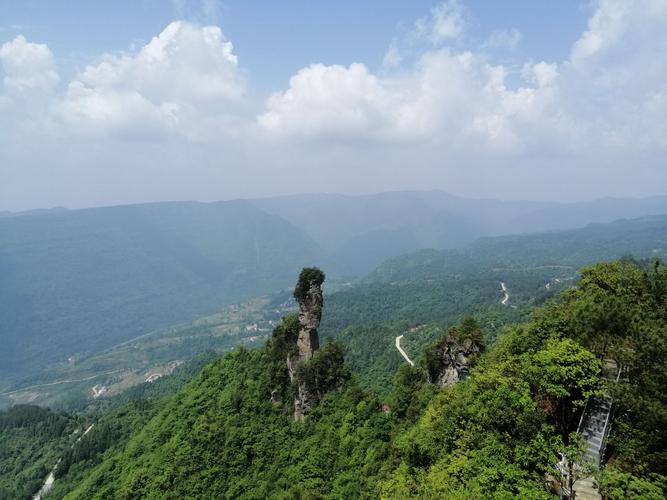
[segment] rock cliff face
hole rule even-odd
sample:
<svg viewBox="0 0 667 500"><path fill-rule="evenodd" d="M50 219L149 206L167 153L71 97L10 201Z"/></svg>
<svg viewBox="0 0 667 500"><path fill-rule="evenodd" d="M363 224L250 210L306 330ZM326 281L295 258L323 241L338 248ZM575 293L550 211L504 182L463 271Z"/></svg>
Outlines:
<svg viewBox="0 0 667 500"><path fill-rule="evenodd" d="M317 396L304 380L298 378L298 371L301 366L312 359L314 354L319 348L318 328L322 317L323 297L321 286L325 278L324 273L316 268L306 268L301 271L294 295L299 304L299 328L297 340L297 352L287 356L287 364L290 380L297 385L294 403L294 419L301 422L310 407L317 402Z"/></svg>
<svg viewBox="0 0 667 500"><path fill-rule="evenodd" d="M427 353L427 369L429 381L443 388L452 386L458 381L467 377L472 363L481 352L480 347L470 338L459 339L449 335L445 337Z"/></svg>

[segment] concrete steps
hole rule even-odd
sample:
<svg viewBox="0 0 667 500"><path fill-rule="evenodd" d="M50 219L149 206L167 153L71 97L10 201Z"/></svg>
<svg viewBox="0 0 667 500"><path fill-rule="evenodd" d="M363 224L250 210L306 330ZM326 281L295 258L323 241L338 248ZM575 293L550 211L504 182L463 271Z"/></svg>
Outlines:
<svg viewBox="0 0 667 500"><path fill-rule="evenodd" d="M602 500L602 496L600 494L598 490L598 486L594 479L590 478L585 478L576 481L573 486L573 490L576 492L575 498L578 500Z"/></svg>

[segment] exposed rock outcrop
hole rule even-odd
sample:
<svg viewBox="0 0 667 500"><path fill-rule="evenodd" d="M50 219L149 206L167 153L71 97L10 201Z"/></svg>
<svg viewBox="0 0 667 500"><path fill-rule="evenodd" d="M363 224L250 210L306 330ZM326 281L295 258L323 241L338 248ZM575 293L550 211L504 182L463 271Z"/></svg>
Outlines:
<svg viewBox="0 0 667 500"><path fill-rule="evenodd" d="M428 369L429 382L434 383L443 388L452 386L457 382L467 377L469 373L471 365L471 360L477 357L481 352L479 347L469 338L460 341L448 335L438 346L436 351L438 363L433 366L434 370Z"/></svg>
<svg viewBox="0 0 667 500"><path fill-rule="evenodd" d="M301 273L293 295L299 303L299 329L296 344L296 352L287 355L287 364L290 380L296 384L296 392L294 400L294 419L301 422L310 407L317 402L317 394L306 381L298 377L299 368L312 359L319 346L318 328L322 317L323 297L321 286L325 278L324 272L316 268L304 268Z"/></svg>
<svg viewBox="0 0 667 500"><path fill-rule="evenodd" d="M427 350L425 354L425 360L427 375L429 383L433 383L443 388L452 386L457 382L467 377L472 366L484 349L484 339L482 331L476 321L470 317L465 317L458 327L454 327L438 342Z"/></svg>

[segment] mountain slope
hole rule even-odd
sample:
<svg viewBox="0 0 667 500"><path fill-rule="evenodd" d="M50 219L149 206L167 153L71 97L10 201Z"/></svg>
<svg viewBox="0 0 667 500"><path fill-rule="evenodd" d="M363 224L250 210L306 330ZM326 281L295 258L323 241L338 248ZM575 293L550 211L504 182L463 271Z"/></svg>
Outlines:
<svg viewBox="0 0 667 500"><path fill-rule="evenodd" d="M628 218L667 213L667 196L638 199L607 199L578 203L559 203L524 201L507 201L488 199L469 199L450 195L441 191L403 191L354 196L331 194L309 194L250 200L256 206L270 213L281 216L310 234L321 246L341 271L353 274L365 274L386 259L408 252L427 248L444 249L462 247L480 237L574 228L593 223L607 223L620 218Z"/></svg>
<svg viewBox="0 0 667 500"><path fill-rule="evenodd" d="M618 258L625 255L633 255L637 257L657 257L664 258L667 254L667 214L630 219L624 219L605 224L592 224L582 228L521 235L512 235L481 239L459 250L427 250L401 256L385 262L366 278L366 282L378 282L431 279L440 276L451 276L470 268L478 271L524 269L541 266L547 266L577 268L597 261Z"/></svg>
<svg viewBox="0 0 667 500"><path fill-rule="evenodd" d="M319 251L316 244L304 233L279 217L269 215L242 201L205 204L197 203L168 203L102 208L0 218L0 315L3 319L0 336L4 348L0 351L0 375L26 375L46 365L106 348L156 329L184 321L221 305L284 288L298 269L315 262Z"/></svg>
<svg viewBox="0 0 667 500"><path fill-rule="evenodd" d="M577 283L577 269L597 261L615 259L628 255L638 258L667 258L667 216L652 216L631 220L623 220L608 224L596 224L575 230L482 239L460 250L426 250L401 256L384 263L360 283L327 297L327 313L321 325L322 337L337 339L345 345L347 359L363 384L381 393L387 393L393 373L404 361L395 347L395 337L405 334L402 341L410 355L418 355L445 330L466 314L472 314L483 326L488 342L492 342L505 325L526 319L534 307ZM510 299L504 303L501 282L509 289Z"/></svg>
<svg viewBox="0 0 667 500"><path fill-rule="evenodd" d="M603 200L581 204L567 204L465 199L437 191L384 193L364 196L311 195L216 203L164 203L70 211L59 209L12 214L0 218L0 337L4 348L0 354L0 391L9 376L25 378L54 363L65 363L150 332L185 321L229 303L281 289L288 284L289 276L302 266L318 264L334 275L361 276L387 259L426 248L461 248L480 236L547 228L560 224L579 224L620 214L667 212L667 196L640 200ZM563 254L572 251L557 235L540 247L536 255ZM592 258L616 257L606 249L619 246L602 243ZM472 252L504 252L499 246L485 251L481 242ZM463 266L477 265L474 260L460 260ZM456 262L462 257L449 253L445 257ZM24 380L28 385L45 380ZM518 263L526 265L525 254ZM512 247L514 239L504 240Z"/></svg>
<svg viewBox="0 0 667 500"><path fill-rule="evenodd" d="M428 370L445 368L434 345L428 360L420 356L415 367L405 364L395 378L391 393L383 400L359 389L353 379L327 393L302 424L291 417L294 385L288 375L285 352L297 338L288 336L290 318L275 330L271 342L263 349L252 351L239 349L206 367L198 377L168 401L140 431L131 436L127 444L102 456L102 464L82 476L83 480L66 498L385 498L389 499L424 498L556 498L558 486L556 467L559 452L578 462L584 451L570 434L576 427L581 410L599 382L603 356L624 360L628 376L619 382L618 412L611 436L610 462L600 486L610 499L662 497L665 482L664 447L666 429L664 356L666 269L621 261L599 264L583 270L579 285L537 311L531 321L508 328L498 343L483 354L468 359L470 371L447 389L429 381ZM446 345L472 323L467 320L440 337L439 346Z"/></svg>

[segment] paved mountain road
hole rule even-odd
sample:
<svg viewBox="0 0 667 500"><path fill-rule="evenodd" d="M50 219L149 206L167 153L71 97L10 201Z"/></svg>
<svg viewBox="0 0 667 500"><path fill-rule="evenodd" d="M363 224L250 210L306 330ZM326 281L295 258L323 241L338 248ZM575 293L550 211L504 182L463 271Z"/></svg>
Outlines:
<svg viewBox="0 0 667 500"><path fill-rule="evenodd" d="M395 338L395 344L397 349L407 362L412 366L414 366L414 362L409 358L407 354L402 348L400 344L400 341L403 336L404 335L400 335Z"/></svg>

